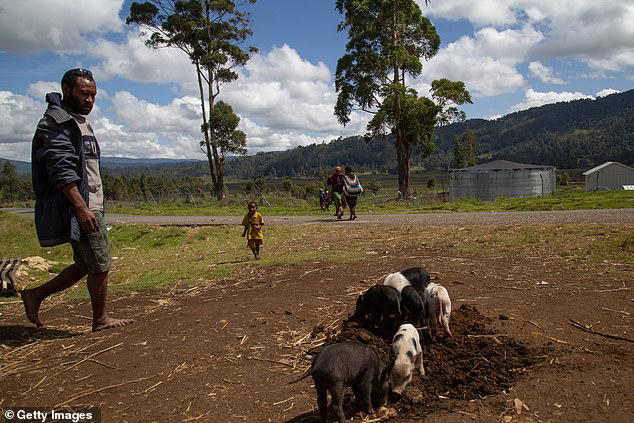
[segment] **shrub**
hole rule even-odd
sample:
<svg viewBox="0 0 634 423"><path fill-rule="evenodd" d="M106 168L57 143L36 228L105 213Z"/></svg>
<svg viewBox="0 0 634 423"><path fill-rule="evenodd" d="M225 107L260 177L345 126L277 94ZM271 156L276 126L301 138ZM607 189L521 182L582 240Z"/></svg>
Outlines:
<svg viewBox="0 0 634 423"><path fill-rule="evenodd" d="M371 181L365 186L365 190L366 189L373 194L376 194L382 187L382 185L377 181L373 181L375 180Z"/></svg>
<svg viewBox="0 0 634 423"><path fill-rule="evenodd" d="M556 182L558 186L566 186L569 184L570 180L570 175L566 172L561 172L556 174Z"/></svg>

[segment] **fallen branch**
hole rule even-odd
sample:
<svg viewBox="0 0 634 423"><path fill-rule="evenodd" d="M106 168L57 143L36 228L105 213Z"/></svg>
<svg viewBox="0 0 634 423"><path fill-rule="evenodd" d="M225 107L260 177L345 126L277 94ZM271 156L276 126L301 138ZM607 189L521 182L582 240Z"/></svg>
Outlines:
<svg viewBox="0 0 634 423"><path fill-rule="evenodd" d="M147 380L158 376L158 374L151 376L128 381L117 384L106 386L106 387L94 390L81 394L75 396L61 403L55 405L53 408L58 408L63 406L75 400L97 393L110 389L111 389L131 383L135 383Z"/></svg>
<svg viewBox="0 0 634 423"><path fill-rule="evenodd" d="M630 313L625 311L617 310L605 307L600 307L604 310L615 312L627 315L628 316L630 316Z"/></svg>
<svg viewBox="0 0 634 423"><path fill-rule="evenodd" d="M543 328L542 328L534 322L532 321L526 321L529 323L533 325L541 330L543 330Z"/></svg>
<svg viewBox="0 0 634 423"><path fill-rule="evenodd" d="M108 368L115 370L117 370L116 367L112 366L92 358L88 360L90 361Z"/></svg>
<svg viewBox="0 0 634 423"><path fill-rule="evenodd" d="M149 391L155 388L163 382L164 381L159 381L159 382L146 389L146 390L143 392L147 394Z"/></svg>
<svg viewBox="0 0 634 423"><path fill-rule="evenodd" d="M627 291L631 289L627 287L623 287L621 288L613 289L595 290L593 292L603 293L608 292Z"/></svg>
<svg viewBox="0 0 634 423"><path fill-rule="evenodd" d="M66 369L66 371L71 369L86 361L88 361L94 357L102 353L120 346L124 344L122 343L118 343L120 344L117 344L97 352L92 354L85 358L75 363Z"/></svg>
<svg viewBox="0 0 634 423"><path fill-rule="evenodd" d="M574 320L569 318L569 323L573 326L586 332L605 337L624 341L634 343L634 339L629 338L600 332L594 330L590 327Z"/></svg>
<svg viewBox="0 0 634 423"><path fill-rule="evenodd" d="M308 274L312 273L313 272L321 270L322 269L319 268L315 269L307 271L298 278L299 279L300 279L307 275Z"/></svg>
<svg viewBox="0 0 634 423"><path fill-rule="evenodd" d="M197 420L203 417L205 417L211 413L211 410L206 413L200 415L196 417L193 417L183 420L183 423L185 422Z"/></svg>
<svg viewBox="0 0 634 423"><path fill-rule="evenodd" d="M294 397L295 396L291 396L291 397L284 400L273 403L272 405L278 405L289 401L293 399Z"/></svg>
<svg viewBox="0 0 634 423"><path fill-rule="evenodd" d="M558 343L569 345L569 343L565 341L548 336L544 334L539 334L549 339Z"/></svg>
<svg viewBox="0 0 634 423"><path fill-rule="evenodd" d="M310 333L307 334L299 339L299 340L296 341L291 345L296 346L300 344L312 334Z"/></svg>
<svg viewBox="0 0 634 423"><path fill-rule="evenodd" d="M30 388L25 392L21 394L24 395L25 395L32 391L34 389L38 387L46 378L46 376L44 376L39 382Z"/></svg>

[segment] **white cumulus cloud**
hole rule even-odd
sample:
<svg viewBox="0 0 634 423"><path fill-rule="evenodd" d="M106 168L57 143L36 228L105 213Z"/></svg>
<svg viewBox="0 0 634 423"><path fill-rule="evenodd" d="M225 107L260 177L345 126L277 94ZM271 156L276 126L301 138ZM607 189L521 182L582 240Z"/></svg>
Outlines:
<svg viewBox="0 0 634 423"><path fill-rule="evenodd" d="M426 15L454 20L466 19L480 27L516 27L527 23L535 27L539 27L545 38L531 48L530 58L542 60L555 57L566 57L585 62L594 68L606 71L622 70L633 64L634 44L634 1L594 0L557 1L547 0L475 0L434 1L426 8L422 0L417 0Z"/></svg>
<svg viewBox="0 0 634 423"><path fill-rule="evenodd" d="M529 62L528 68L531 73L540 79L543 83L560 84L566 84L563 80L554 76L552 70L548 67L537 61Z"/></svg>
<svg viewBox="0 0 634 423"><path fill-rule="evenodd" d="M621 92L619 91L611 88L607 88L601 90L595 94L595 97L602 97L617 93Z"/></svg>
<svg viewBox="0 0 634 423"><path fill-rule="evenodd" d="M59 82L36 81L38 82L29 84L27 90L28 94L37 99L44 99L46 94L52 92L57 92L61 93L61 87Z"/></svg>
<svg viewBox="0 0 634 423"><path fill-rule="evenodd" d="M93 68L95 76L98 80L119 77L132 81L144 83L175 83L185 88L188 93L194 93L197 88L195 69L185 53L176 48L151 49L144 44L144 39L138 30L132 30L127 33L125 41L120 43L102 38L98 39L87 53L98 61L98 65Z"/></svg>
<svg viewBox="0 0 634 423"><path fill-rule="evenodd" d="M428 81L444 77L465 82L466 87L474 96L492 96L514 91L525 86L526 82L521 74L517 69L517 65L525 60L527 52L543 39L543 35L528 24L520 29L511 29L499 30L492 28L484 28L476 32L473 37L464 36L440 50L438 54L423 66L423 77Z"/></svg>
<svg viewBox="0 0 634 423"><path fill-rule="evenodd" d="M123 0L83 0L79 1L57 0L0 0L0 49L12 52L25 53L30 53L48 50L59 52L77 52L86 48L89 41L85 34L90 34L112 32L120 32L123 27L123 23L117 14L123 5Z"/></svg>
<svg viewBox="0 0 634 423"><path fill-rule="evenodd" d="M566 102L579 99L594 99L593 96L586 95L580 92L555 92L551 91L547 92L539 92L532 89L527 89L524 98L521 103L516 104L510 108L509 113L553 103L562 102Z"/></svg>

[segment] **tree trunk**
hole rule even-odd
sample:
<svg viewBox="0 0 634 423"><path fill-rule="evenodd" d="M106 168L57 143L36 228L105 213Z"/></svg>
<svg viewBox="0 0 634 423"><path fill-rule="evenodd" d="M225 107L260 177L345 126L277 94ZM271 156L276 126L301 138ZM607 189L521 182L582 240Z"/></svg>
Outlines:
<svg viewBox="0 0 634 423"><path fill-rule="evenodd" d="M402 114L403 114L400 94L396 91L396 97L395 118L396 124L393 130L397 153L397 158L399 185L399 199L406 199L410 197L409 182L409 160L411 147L404 135L401 126ZM397 58L395 57L392 64L393 68L393 83L404 85L405 71L403 70L401 79L400 65ZM392 38L395 45L400 43L400 36L397 27L396 11L393 11L393 19Z"/></svg>
<svg viewBox="0 0 634 423"><path fill-rule="evenodd" d="M222 198L217 198L221 201L224 197L224 157L220 156L217 164L218 174L218 184L222 189L221 194L222 192Z"/></svg>
<svg viewBox="0 0 634 423"><path fill-rule="evenodd" d="M208 161L210 173L212 180L212 186L215 188L217 184L216 179L216 175L214 169L214 164L210 144L209 129L207 120L205 107L204 92L202 84L201 72L200 67L198 61L195 61L196 66L199 88L200 95L201 99L201 106L203 118L203 122L205 130L201 132L203 132L205 140L206 153Z"/></svg>
<svg viewBox="0 0 634 423"><path fill-rule="evenodd" d="M215 170L215 175L212 177L217 200L222 200L224 197L223 168L218 152L217 145L214 141L213 134L209 130L209 138L208 145L211 144L211 152L208 151L209 156L213 156L213 162ZM201 7L205 16L209 43L209 51L206 53L211 53L211 22L207 0L200 0ZM208 74L208 96L210 115L214 105L215 96L213 92L213 85L214 81L212 69L207 68Z"/></svg>
<svg viewBox="0 0 634 423"><path fill-rule="evenodd" d="M410 198L409 179L409 162L411 150L409 143L400 136L397 136L396 140L396 147L398 171L399 189L400 194L398 199L405 199Z"/></svg>

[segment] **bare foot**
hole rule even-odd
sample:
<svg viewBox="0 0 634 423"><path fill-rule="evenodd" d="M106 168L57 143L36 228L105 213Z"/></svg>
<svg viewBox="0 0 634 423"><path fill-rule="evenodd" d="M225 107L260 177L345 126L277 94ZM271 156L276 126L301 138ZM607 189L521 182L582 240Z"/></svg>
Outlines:
<svg viewBox="0 0 634 423"><path fill-rule="evenodd" d="M31 292L25 289L21 291L21 299L22 299L26 315L29 321L39 327L44 326L39 319L38 315L41 302L34 299Z"/></svg>
<svg viewBox="0 0 634 423"><path fill-rule="evenodd" d="M107 329L124 326L130 324L135 321L131 319L115 319L110 317L106 317L94 323L93 322L92 331L94 332Z"/></svg>

